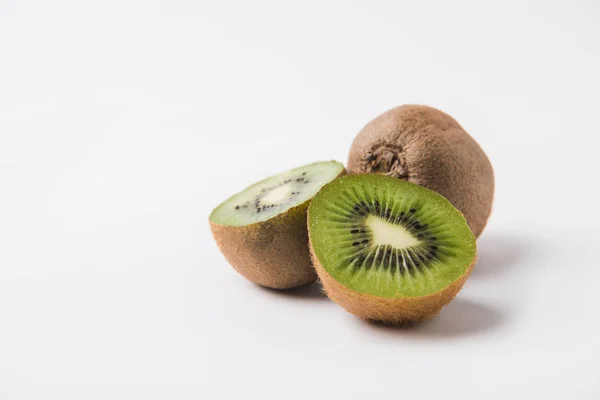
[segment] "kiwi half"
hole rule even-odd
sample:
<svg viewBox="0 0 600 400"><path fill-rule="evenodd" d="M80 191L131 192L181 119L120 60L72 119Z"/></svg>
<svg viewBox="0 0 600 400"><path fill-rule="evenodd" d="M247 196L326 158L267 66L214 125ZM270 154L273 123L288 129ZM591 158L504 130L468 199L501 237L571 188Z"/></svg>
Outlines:
<svg viewBox="0 0 600 400"><path fill-rule="evenodd" d="M214 237L220 249L230 264L242 275L256 284L277 289L287 289L310 283L316 280L316 274L312 265L308 246L307 221L307 209L310 199L326 184L345 172L343 164L333 161L310 164L276 175L255 184L231 197L214 209L209 218L210 226Z"/></svg>
<svg viewBox="0 0 600 400"><path fill-rule="evenodd" d="M311 252L317 273L328 296L348 311L362 318L393 323L413 322L434 315L458 293L473 268L476 257L476 240L463 215L444 197L426 188L404 181L381 175L347 175L326 185L313 199L308 209L308 224Z"/></svg>
<svg viewBox="0 0 600 400"><path fill-rule="evenodd" d="M350 174L371 173L380 173L424 186L441 194L463 213L474 233L478 237L484 229L491 211L494 193L494 175L490 161L476 141L450 116L439 110L430 107L418 105L404 105L385 112L366 125L356 137L351 148L348 161L348 170Z"/></svg>

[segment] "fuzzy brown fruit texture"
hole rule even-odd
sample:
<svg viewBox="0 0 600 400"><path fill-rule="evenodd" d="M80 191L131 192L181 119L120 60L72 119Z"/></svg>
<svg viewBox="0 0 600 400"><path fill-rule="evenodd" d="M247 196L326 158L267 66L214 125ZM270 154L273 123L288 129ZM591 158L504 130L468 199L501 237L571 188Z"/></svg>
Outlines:
<svg viewBox="0 0 600 400"><path fill-rule="evenodd" d="M276 289L289 289L305 285L314 282L317 278L311 259L308 242L307 211L311 199L282 213L268 220L244 226L228 226L217 224L209 220L210 225L213 236L224 256L237 272L252 282L261 286ZM336 179L347 173L343 170Z"/></svg>
<svg viewBox="0 0 600 400"><path fill-rule="evenodd" d="M311 263L308 245L308 237L306 223L306 211L308 202L292 209L269 220L245 226L222 226L209 221L213 235L222 253L237 272L254 283L263 286L276 289L288 289L314 282L317 278L315 271Z"/></svg>
<svg viewBox="0 0 600 400"><path fill-rule="evenodd" d="M366 125L356 137L351 147L348 162L348 172L352 174L365 173L380 173L421 185L437 192L447 198L456 208L462 212L476 237L482 233L491 212L494 193L494 175L491 163L481 147L452 117L439 110L427 106L417 105L404 105L385 112Z"/></svg>
<svg viewBox="0 0 600 400"><path fill-rule="evenodd" d="M324 290L328 297L347 311L365 320L394 324L403 324L414 323L434 316L458 294L472 271L476 261L476 256L467 270L455 281L445 288L435 293L424 296L412 297L386 298L369 294L353 291L336 280L321 266L319 261L313 253L314 265Z"/></svg>

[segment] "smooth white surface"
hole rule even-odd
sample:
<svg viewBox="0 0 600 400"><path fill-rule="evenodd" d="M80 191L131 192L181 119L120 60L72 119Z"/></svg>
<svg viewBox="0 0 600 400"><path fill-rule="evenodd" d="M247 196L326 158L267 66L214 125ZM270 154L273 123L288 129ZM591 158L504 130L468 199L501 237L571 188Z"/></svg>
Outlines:
<svg viewBox="0 0 600 400"><path fill-rule="evenodd" d="M440 398L483 399L531 398L600 399L599 248L598 142L600 94L600 7L597 1L416 2L150 1L117 0L100 2L1 0L0 19L0 399L311 399ZM386 109L404 103L427 103L450 113L476 138L492 159L498 180L494 214L479 243L480 262L463 291L435 320L407 330L365 324L321 296L316 286L284 294L249 285L228 266L212 240L206 219L212 208L231 194L271 174L314 161L334 159L345 162L352 139L365 123Z"/></svg>

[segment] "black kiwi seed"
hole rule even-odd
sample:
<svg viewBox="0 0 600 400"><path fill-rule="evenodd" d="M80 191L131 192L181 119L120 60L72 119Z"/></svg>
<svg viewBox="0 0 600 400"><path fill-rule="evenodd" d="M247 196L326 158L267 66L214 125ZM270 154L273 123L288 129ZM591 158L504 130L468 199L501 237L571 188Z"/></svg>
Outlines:
<svg viewBox="0 0 600 400"><path fill-rule="evenodd" d="M403 263L403 267L404 265L406 269L410 270L414 267L413 266L406 257L403 256L402 259Z"/></svg>
<svg viewBox="0 0 600 400"><path fill-rule="evenodd" d="M367 244L369 242L368 239L364 239L364 241L363 239L361 243L363 244Z"/></svg>
<svg viewBox="0 0 600 400"><path fill-rule="evenodd" d="M388 258L388 268L392 268L395 264L395 257L394 259L392 258L393 254L393 250L392 246L388 246L386 253L386 254Z"/></svg>
<svg viewBox="0 0 600 400"><path fill-rule="evenodd" d="M239 204L238 206L237 204L235 207L236 210L239 210L240 208Z"/></svg>
<svg viewBox="0 0 600 400"><path fill-rule="evenodd" d="M358 258L358 264L359 262L361 267L362 265L362 263L363 265L366 259L366 256L363 254L361 254Z"/></svg>
<svg viewBox="0 0 600 400"><path fill-rule="evenodd" d="M383 252L383 257L382 262L383 260L385 265L386 264L385 261L387 257L390 253L389 251L388 253L388 249L391 249L391 246L387 245L388 246L382 246L381 249L382 254Z"/></svg>
<svg viewBox="0 0 600 400"><path fill-rule="evenodd" d="M395 274L397 270L399 271L400 266L398 263L397 250L395 249L393 249L392 255L393 259L390 266L390 272L393 274Z"/></svg>
<svg viewBox="0 0 600 400"><path fill-rule="evenodd" d="M387 254L386 247L382 247L380 248L381 258L381 262L378 266L379 268L383 268L385 269L387 264L386 257L387 259Z"/></svg>
<svg viewBox="0 0 600 400"><path fill-rule="evenodd" d="M409 210L411 213L415 213L416 211L416 209L412 208Z"/></svg>
<svg viewBox="0 0 600 400"><path fill-rule="evenodd" d="M357 229L352 229L350 232L353 234L357 233L360 231Z"/></svg>
<svg viewBox="0 0 600 400"><path fill-rule="evenodd" d="M353 241L352 246L357 246L361 243L359 242L354 242Z"/></svg>
<svg viewBox="0 0 600 400"><path fill-rule="evenodd" d="M355 210L359 211L360 209L359 205L354 205L353 209L354 207L354 211Z"/></svg>
<svg viewBox="0 0 600 400"><path fill-rule="evenodd" d="M380 265L384 263L382 262L385 255L384 251L380 248L380 250L378 251L373 263L375 265Z"/></svg>
<svg viewBox="0 0 600 400"><path fill-rule="evenodd" d="M420 267L420 263L417 261L417 257L415 253L413 252L411 252L411 259L414 265L418 267L419 265Z"/></svg>
<svg viewBox="0 0 600 400"><path fill-rule="evenodd" d="M377 256L376 250L367 254L365 265L365 267L369 268L375 265Z"/></svg>

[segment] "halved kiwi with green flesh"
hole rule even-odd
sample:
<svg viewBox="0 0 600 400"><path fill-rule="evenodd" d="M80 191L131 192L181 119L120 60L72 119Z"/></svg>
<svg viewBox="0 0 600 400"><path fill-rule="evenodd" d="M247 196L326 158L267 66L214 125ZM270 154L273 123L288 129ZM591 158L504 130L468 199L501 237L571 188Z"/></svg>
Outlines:
<svg viewBox="0 0 600 400"><path fill-rule="evenodd" d="M395 323L410 322L434 315L457 294L470 273L476 259L476 243L475 238L464 217L447 199L428 189L408 182L385 176L372 174L345 176L326 185L312 200L308 213L308 225L311 251L316 269L328 296L350 312L366 319Z"/></svg>
<svg viewBox="0 0 600 400"><path fill-rule="evenodd" d="M306 214L309 201L323 186L345 172L343 165L335 161L310 164L276 175L255 184L228 199L217 207L210 215L209 222L214 237L221 251L232 266L242 275L254 283L271 288L284 289L300 286L317 280L311 261L308 245Z"/></svg>

